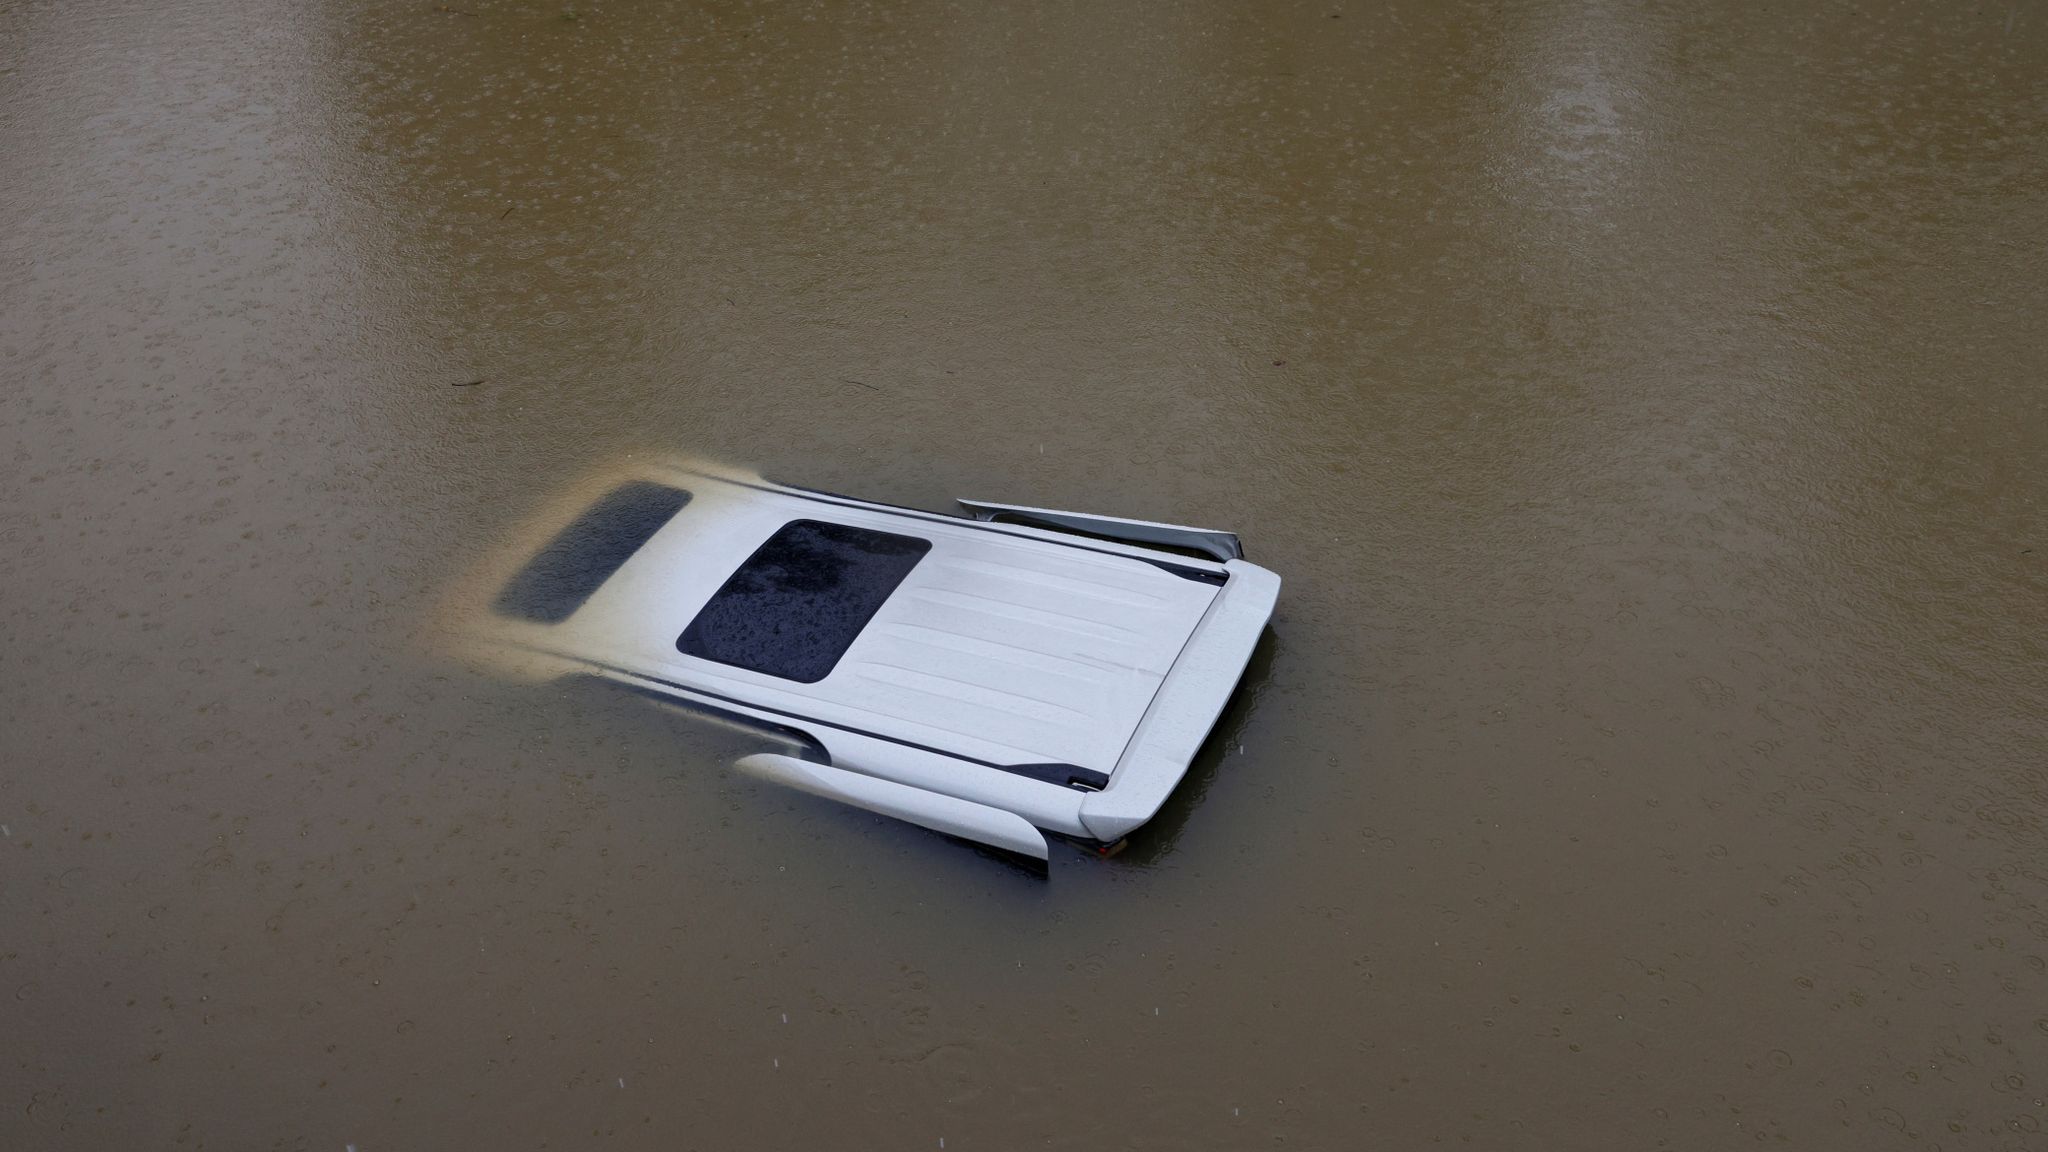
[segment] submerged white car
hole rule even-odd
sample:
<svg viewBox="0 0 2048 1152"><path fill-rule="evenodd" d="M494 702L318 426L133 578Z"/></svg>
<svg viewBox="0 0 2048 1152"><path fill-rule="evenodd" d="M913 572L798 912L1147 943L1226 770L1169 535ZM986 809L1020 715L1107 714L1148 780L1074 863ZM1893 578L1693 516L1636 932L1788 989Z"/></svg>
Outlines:
<svg viewBox="0 0 2048 1152"><path fill-rule="evenodd" d="M1231 695L1274 608L1280 579L1244 559L1234 534L1154 523L962 500L972 519L884 505L693 467L653 463L609 475L555 508L543 547L518 549L488 573L488 643L541 660L551 671L591 673L781 738L786 752L748 755L737 766L757 776L1041 861L1048 856L1042 829L1102 849L1153 817L1181 778Z"/></svg>

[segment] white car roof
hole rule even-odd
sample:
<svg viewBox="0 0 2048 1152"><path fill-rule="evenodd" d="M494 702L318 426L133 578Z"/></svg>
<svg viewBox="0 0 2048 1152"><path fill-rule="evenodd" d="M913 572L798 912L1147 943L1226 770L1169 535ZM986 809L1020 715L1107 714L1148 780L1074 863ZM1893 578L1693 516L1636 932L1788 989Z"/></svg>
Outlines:
<svg viewBox="0 0 2048 1152"><path fill-rule="evenodd" d="M1071 764L1108 775L1219 588L1206 561L1164 567L1113 545L810 494L713 476L681 474L662 480L690 491L692 499L567 618L558 624L515 623L520 643L787 714L999 764ZM677 639L736 569L779 529L801 519L915 537L931 544L823 678L805 683L685 654Z"/></svg>

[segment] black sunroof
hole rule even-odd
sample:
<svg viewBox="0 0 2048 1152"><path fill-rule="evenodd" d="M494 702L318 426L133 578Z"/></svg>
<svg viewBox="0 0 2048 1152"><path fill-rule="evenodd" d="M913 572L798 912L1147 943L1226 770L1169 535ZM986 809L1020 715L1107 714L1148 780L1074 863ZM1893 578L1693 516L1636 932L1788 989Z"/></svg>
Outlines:
<svg viewBox="0 0 2048 1152"><path fill-rule="evenodd" d="M900 583L932 547L929 540L819 521L797 520L784 525L753 553L710 599L678 639L677 648L685 654L806 684L824 678Z"/></svg>
<svg viewBox="0 0 2048 1152"><path fill-rule="evenodd" d="M568 618L692 498L688 491L638 480L612 490L553 538L501 591L493 606L498 613L541 623L558 623Z"/></svg>

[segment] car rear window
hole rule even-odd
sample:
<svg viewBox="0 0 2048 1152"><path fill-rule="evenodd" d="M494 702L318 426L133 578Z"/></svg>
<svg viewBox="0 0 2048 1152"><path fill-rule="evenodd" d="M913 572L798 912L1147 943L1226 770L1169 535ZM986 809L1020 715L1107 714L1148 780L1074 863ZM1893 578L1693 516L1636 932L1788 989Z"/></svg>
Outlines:
<svg viewBox="0 0 2048 1152"><path fill-rule="evenodd" d="M929 540L814 520L797 520L784 525L745 561L706 604L681 635L676 646L684 654L798 682L812 683L825 678L871 619L932 546Z"/></svg>
<svg viewBox="0 0 2048 1152"><path fill-rule="evenodd" d="M594 504L541 549L501 591L493 606L499 614L541 623L558 623L568 618L692 498L686 490L638 480L615 489Z"/></svg>

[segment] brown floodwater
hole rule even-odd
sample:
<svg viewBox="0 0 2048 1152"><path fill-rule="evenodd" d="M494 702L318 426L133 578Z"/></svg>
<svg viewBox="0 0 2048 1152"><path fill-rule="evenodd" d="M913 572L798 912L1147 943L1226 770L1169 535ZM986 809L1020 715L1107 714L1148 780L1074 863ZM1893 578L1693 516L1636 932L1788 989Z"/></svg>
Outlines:
<svg viewBox="0 0 2048 1152"><path fill-rule="evenodd" d="M474 0L10 0L0 12L0 1149L765 1148L1562 1148L2041 1149L2048 1125L2048 10L2020 3L954 5ZM701 455L815 486L935 509L962 495L1228 527L1287 582L1272 630L1210 746L1164 814L1114 860L1060 850L1043 880L936 836L756 785L728 768L745 742L587 683L516 684L449 658L433 619L449 585L562 484L638 452Z"/></svg>

